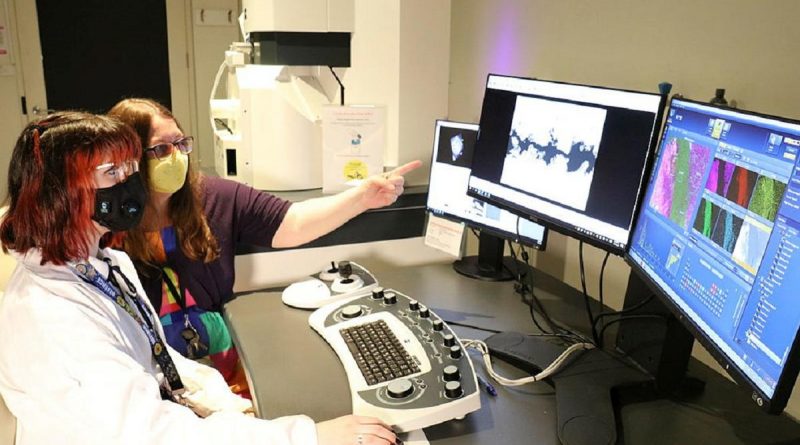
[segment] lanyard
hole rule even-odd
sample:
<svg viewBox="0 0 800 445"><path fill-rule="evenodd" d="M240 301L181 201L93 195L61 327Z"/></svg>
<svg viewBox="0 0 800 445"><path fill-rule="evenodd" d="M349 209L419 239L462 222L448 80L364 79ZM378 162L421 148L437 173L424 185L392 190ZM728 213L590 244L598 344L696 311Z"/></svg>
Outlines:
<svg viewBox="0 0 800 445"><path fill-rule="evenodd" d="M193 359L197 359L202 357L208 353L208 346L201 341L201 337L197 329L192 325L184 296L169 276L167 268L163 268L161 272L168 289L180 307L184 317L184 328L180 331L181 336L186 342L186 357Z"/></svg>
<svg viewBox="0 0 800 445"><path fill-rule="evenodd" d="M168 287L168 291L171 293L182 310L185 311L187 308L184 296L180 290L170 278L168 273L164 268L161 271L164 281Z"/></svg>
<svg viewBox="0 0 800 445"><path fill-rule="evenodd" d="M184 392L184 387L174 363L166 349L155 328L155 324L152 315L141 301L133 285L121 271L118 266L113 266L108 259L105 259L109 267L109 277L110 281L106 279L88 262L77 263L71 266L74 272L84 281L94 286L115 303L127 312L139 325L150 343L152 354L165 376L172 396L177 396ZM125 282L126 286L124 293L114 277L115 273L119 274ZM138 313L133 308L125 296L129 297L137 307Z"/></svg>
<svg viewBox="0 0 800 445"><path fill-rule="evenodd" d="M182 291L171 279L167 270L167 266L169 263L168 256L176 249L177 241L177 237L173 226L169 226L162 229L160 233L161 242L165 255L165 264L160 271L163 280L167 286L168 290L185 314L187 307L186 302Z"/></svg>

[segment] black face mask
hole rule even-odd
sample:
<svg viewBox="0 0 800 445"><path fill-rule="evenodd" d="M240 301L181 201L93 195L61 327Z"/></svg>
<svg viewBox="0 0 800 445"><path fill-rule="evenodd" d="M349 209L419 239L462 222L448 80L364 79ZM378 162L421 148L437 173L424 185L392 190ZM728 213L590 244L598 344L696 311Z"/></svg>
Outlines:
<svg viewBox="0 0 800 445"><path fill-rule="evenodd" d="M141 220L147 198L147 192L138 172L128 177L126 181L113 186L96 190L95 201L95 208L93 219L103 226L115 232L125 231L135 227Z"/></svg>

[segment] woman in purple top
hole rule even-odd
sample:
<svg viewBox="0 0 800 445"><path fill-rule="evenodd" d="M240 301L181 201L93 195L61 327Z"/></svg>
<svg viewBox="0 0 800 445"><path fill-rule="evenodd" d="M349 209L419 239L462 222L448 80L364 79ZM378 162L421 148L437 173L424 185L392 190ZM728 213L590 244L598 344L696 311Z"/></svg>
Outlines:
<svg viewBox="0 0 800 445"><path fill-rule="evenodd" d="M335 229L364 211L389 205L403 192L404 174L420 166L420 161L409 163L386 175L368 178L359 186L336 195L293 203L233 181L201 175L189 158L192 148L192 138L184 134L177 120L165 107L150 99L125 99L114 106L108 113L132 126L138 134L144 147L141 174L149 191L148 204L139 227L127 233L121 242L123 248L134 261L145 290L161 318L169 344L189 357L210 363L222 373L235 392L249 397L246 379L226 326L220 314L222 308L233 296L235 246L238 242L278 248L294 247L311 241Z"/></svg>

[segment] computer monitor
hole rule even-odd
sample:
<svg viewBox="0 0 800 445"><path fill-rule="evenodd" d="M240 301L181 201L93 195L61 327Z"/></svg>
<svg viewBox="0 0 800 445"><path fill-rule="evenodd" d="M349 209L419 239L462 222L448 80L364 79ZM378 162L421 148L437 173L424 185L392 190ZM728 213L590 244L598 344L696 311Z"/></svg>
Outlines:
<svg viewBox="0 0 800 445"><path fill-rule="evenodd" d="M752 399L770 413L783 411L798 374L800 351L798 347L800 271L800 169L796 163L800 146L800 122L738 110L717 107L679 98L672 98L660 146L627 257L635 272L641 275L676 315L735 379L752 389Z"/></svg>
<svg viewBox="0 0 800 445"><path fill-rule="evenodd" d="M617 254L622 254L629 240L629 232L640 197L640 190L647 175L648 162L657 139L663 107L663 95L490 74L487 81L480 122L481 129L469 181L468 193L498 206L526 216L549 227Z"/></svg>
<svg viewBox="0 0 800 445"><path fill-rule="evenodd" d="M468 276L488 280L511 279L511 275L504 265L503 256L503 240L512 240L539 249L543 249L546 241L546 230L540 225L489 204L477 198L467 196L467 185L479 128L477 124L455 122L444 120L436 120L428 193L426 206L428 211L437 216L463 223L470 227L480 229L479 255L466 257L454 263L454 267L458 272Z"/></svg>

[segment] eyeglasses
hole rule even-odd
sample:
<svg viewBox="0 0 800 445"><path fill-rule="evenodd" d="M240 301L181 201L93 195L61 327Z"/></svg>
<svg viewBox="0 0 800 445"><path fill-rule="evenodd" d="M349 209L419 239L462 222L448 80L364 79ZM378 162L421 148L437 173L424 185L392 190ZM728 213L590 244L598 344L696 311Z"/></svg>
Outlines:
<svg viewBox="0 0 800 445"><path fill-rule="evenodd" d="M192 150L193 137L187 136L170 143L164 143L155 145L145 149L144 152L146 157L152 159L164 159L173 153L174 148L177 148L182 154L189 154Z"/></svg>
<svg viewBox="0 0 800 445"><path fill-rule="evenodd" d="M128 160L119 164L111 163L106 163L96 166L95 170L101 172L103 178L117 183L121 182L130 176L139 171L138 161L134 160Z"/></svg>

